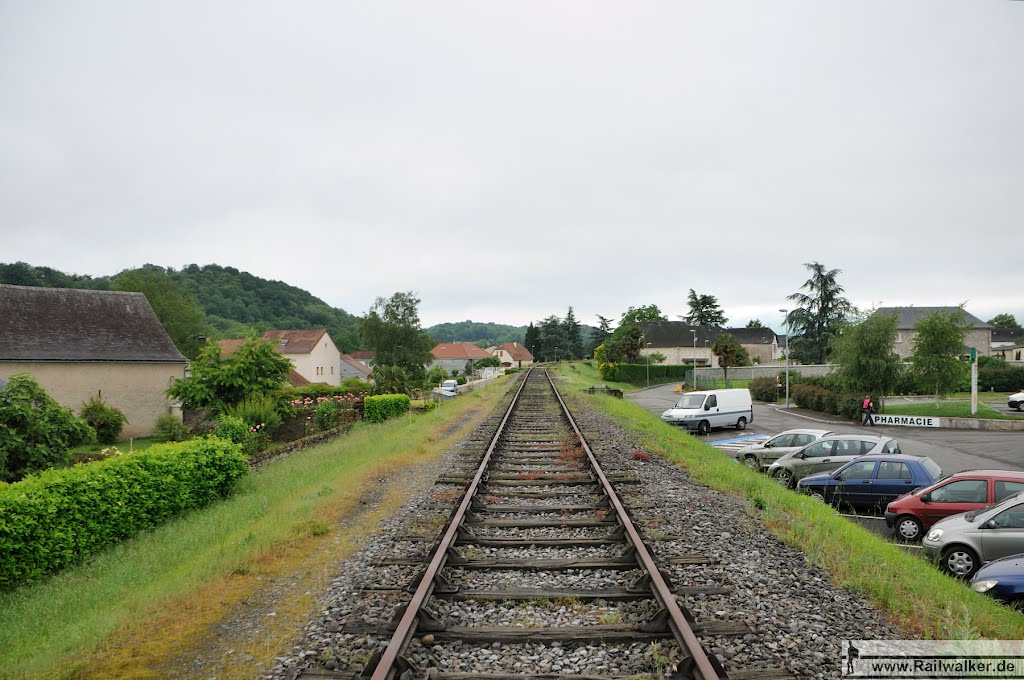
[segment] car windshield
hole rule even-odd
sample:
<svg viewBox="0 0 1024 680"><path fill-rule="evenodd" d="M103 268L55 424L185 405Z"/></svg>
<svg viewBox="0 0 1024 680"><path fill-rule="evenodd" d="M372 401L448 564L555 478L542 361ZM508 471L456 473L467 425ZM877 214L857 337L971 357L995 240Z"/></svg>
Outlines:
<svg viewBox="0 0 1024 680"><path fill-rule="evenodd" d="M999 506L1006 504L1011 499L1021 496L1023 492L1015 494L995 503L976 510L965 513L964 519L970 522L974 521L976 517L989 511Z"/></svg>
<svg viewBox="0 0 1024 680"><path fill-rule="evenodd" d="M693 393L689 394L683 395L675 405L675 408L684 409L696 409L702 407L702 406L707 395L700 393Z"/></svg>
<svg viewBox="0 0 1024 680"><path fill-rule="evenodd" d="M925 458L921 460L921 466L931 479L936 480L941 479L943 475L941 468L930 458Z"/></svg>

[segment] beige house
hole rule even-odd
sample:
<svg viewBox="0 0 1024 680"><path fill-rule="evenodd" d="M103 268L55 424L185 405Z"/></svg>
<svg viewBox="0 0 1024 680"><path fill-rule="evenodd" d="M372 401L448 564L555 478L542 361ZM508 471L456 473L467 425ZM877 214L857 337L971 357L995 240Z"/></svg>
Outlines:
<svg viewBox="0 0 1024 680"><path fill-rule="evenodd" d="M180 409L164 394L173 380L184 377L187 360L176 348L142 293L15 286L0 284L0 379L19 373L29 373L51 397L77 414L85 402L95 396L124 413L128 421L122 431L122 438L153 434L156 418L169 412L180 418Z"/></svg>
<svg viewBox="0 0 1024 680"><path fill-rule="evenodd" d="M293 364L294 370L291 379L292 384L296 386L307 383L324 383L337 387L347 375L342 369L342 355L325 329L313 329L311 330L269 330L263 333L262 338L271 343ZM218 341L222 358L229 358L245 340L229 339Z"/></svg>
<svg viewBox="0 0 1024 680"><path fill-rule="evenodd" d="M912 307L882 307L877 309L875 314L894 314L897 318L897 336L892 350L902 358L907 358L914 354L914 340L917 334L915 327L922 319L935 313L940 312L948 314L960 311L959 307ZM992 354L992 326L964 311L964 321L971 326L964 340L966 353L968 347L974 347L979 355L988 356Z"/></svg>
<svg viewBox="0 0 1024 680"><path fill-rule="evenodd" d="M535 361L532 354L523 344L516 342L507 342L498 346L488 349L491 355L497 357L503 367L517 367L519 368L531 365Z"/></svg>
<svg viewBox="0 0 1024 680"><path fill-rule="evenodd" d="M753 363L766 364L778 361L779 354L778 337L771 328L734 328L726 329L716 326L695 326L679 321L641 322L639 326L644 334L644 340L640 353L641 357L656 353L664 355L666 359L664 363L668 365L690 365L695 364L699 367L718 367L718 359L712 351L716 338L723 333L730 333L748 353Z"/></svg>

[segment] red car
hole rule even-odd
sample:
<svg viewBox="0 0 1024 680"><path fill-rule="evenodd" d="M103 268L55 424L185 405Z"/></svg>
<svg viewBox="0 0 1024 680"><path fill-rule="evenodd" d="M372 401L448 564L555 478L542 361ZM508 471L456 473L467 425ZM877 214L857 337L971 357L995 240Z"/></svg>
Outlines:
<svg viewBox="0 0 1024 680"><path fill-rule="evenodd" d="M884 514L886 523L896 537L906 541L918 541L929 527L942 518L979 509L998 502L1013 494L1024 490L1024 471L988 470L968 470L951 475L930 486L906 494L889 503Z"/></svg>

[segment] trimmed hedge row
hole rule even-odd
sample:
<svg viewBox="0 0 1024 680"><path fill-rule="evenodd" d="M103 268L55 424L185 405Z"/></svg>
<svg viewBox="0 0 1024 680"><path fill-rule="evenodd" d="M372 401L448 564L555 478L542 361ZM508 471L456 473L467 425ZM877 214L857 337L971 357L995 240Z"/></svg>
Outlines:
<svg viewBox="0 0 1024 680"><path fill-rule="evenodd" d="M391 418L402 415L409 410L411 403L409 396L402 394L385 394L367 397L364 402L364 419L373 423L379 423Z"/></svg>
<svg viewBox="0 0 1024 680"><path fill-rule="evenodd" d="M157 445L141 452L113 457L96 463L46 471L13 484L0 486L0 589L8 589L62 569L144 530L151 529L187 511L203 507L229 494L248 470L248 465L238 446L222 439L210 438Z"/></svg>
<svg viewBox="0 0 1024 680"><path fill-rule="evenodd" d="M863 400L863 396L844 394L813 384L799 384L793 385L791 381L791 396L796 404L801 407L816 411L840 416L854 421L860 417ZM874 403L878 404L878 398L873 398Z"/></svg>
<svg viewBox="0 0 1024 680"><path fill-rule="evenodd" d="M692 365L673 365L641 363L637 364L617 363L604 363L599 366L603 379L614 382L624 382L639 386L646 384L649 370L650 379L654 382L665 382L675 380L683 380L690 376L693 369Z"/></svg>

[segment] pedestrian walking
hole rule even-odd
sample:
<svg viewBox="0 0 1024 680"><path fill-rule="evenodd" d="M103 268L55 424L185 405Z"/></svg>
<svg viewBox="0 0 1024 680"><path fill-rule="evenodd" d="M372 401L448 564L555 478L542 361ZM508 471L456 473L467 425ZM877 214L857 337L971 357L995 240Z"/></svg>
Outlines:
<svg viewBox="0 0 1024 680"><path fill-rule="evenodd" d="M872 415L874 408L870 396L865 396L862 406L863 418L862 426L869 425L874 426L875 424Z"/></svg>

